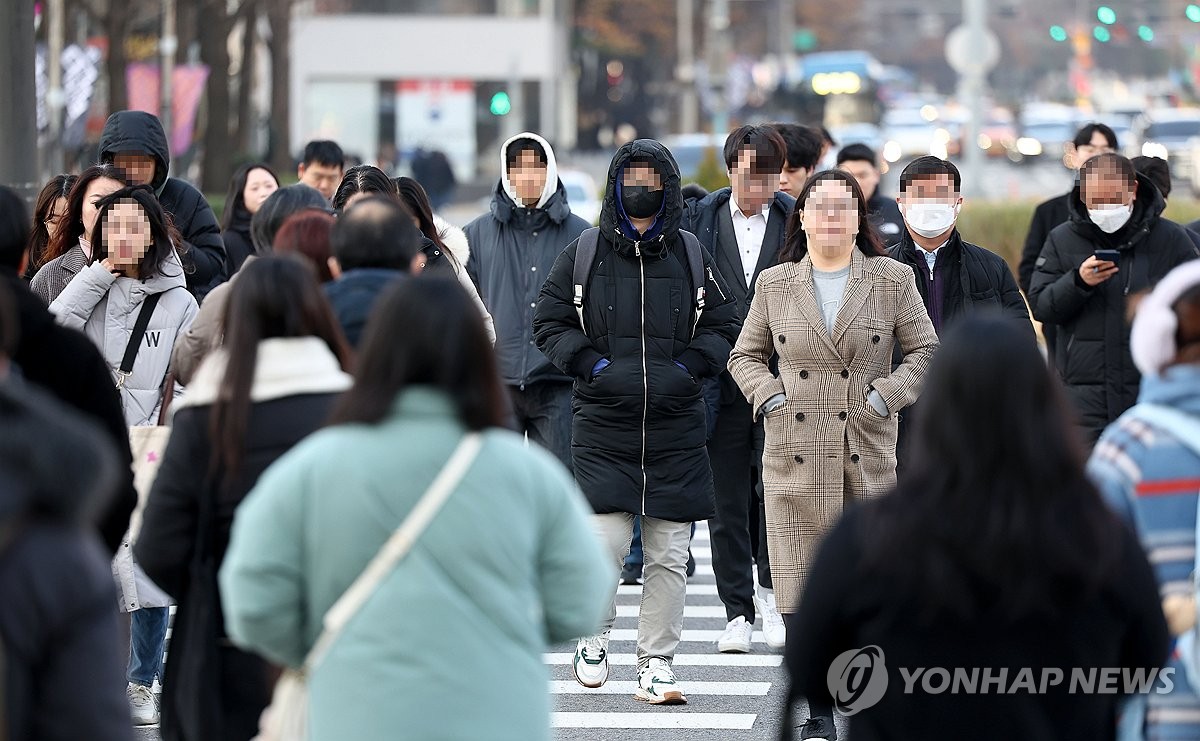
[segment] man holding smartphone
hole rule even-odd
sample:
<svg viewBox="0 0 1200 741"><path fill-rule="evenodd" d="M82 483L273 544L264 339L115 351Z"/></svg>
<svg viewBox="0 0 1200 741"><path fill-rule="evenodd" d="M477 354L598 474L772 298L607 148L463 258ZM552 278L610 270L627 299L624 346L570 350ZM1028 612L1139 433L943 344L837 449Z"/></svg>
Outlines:
<svg viewBox="0 0 1200 741"><path fill-rule="evenodd" d="M1138 175L1129 159L1111 152L1094 156L1082 167L1079 182L1069 200L1070 220L1051 231L1036 262L1030 288L1032 310L1036 319L1057 327L1059 335L1053 358L1082 426L1083 436L1089 446L1095 443L1102 430L1135 403L1141 379L1129 351L1129 328L1125 320L1127 297L1153 287L1168 271L1198 255L1182 227L1161 217L1166 202L1148 178Z"/></svg>

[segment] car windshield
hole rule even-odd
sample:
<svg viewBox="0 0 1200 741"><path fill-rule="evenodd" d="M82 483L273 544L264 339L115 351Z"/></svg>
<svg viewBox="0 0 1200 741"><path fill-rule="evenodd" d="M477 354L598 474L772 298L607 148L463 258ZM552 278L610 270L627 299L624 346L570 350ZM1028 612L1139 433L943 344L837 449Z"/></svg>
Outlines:
<svg viewBox="0 0 1200 741"><path fill-rule="evenodd" d="M1180 121L1154 123L1147 127L1145 134L1146 139L1187 137L1200 135L1200 120Z"/></svg>

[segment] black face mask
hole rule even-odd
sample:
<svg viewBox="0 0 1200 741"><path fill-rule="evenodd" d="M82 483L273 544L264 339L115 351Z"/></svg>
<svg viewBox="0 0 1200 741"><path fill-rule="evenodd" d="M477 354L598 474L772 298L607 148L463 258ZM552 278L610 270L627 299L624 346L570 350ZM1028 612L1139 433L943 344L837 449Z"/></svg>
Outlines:
<svg viewBox="0 0 1200 741"><path fill-rule="evenodd" d="M665 189L650 190L649 186L623 186L621 200L625 213L632 218L643 219L650 218L658 214L662 207L665 195Z"/></svg>

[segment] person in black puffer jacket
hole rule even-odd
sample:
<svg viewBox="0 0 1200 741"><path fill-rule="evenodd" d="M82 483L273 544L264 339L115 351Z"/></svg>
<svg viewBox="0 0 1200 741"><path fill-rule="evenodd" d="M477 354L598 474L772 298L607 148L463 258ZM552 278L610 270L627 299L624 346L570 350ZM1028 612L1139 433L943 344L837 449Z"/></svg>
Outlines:
<svg viewBox="0 0 1200 741"><path fill-rule="evenodd" d="M654 703L686 703L669 666L681 635L687 551L692 522L713 517L713 482L706 445L707 430L701 384L724 370L740 325L732 296L703 248L705 305L698 324L688 256L680 226L683 214L678 168L669 151L657 141L641 139L622 145L611 163L594 257L583 299L583 327L576 310L573 271L582 235L558 257L537 301L533 324L536 346L561 370L574 378L572 448L575 476L595 512L615 565L620 566L629 550L634 514L641 514L645 568L643 615L638 642L638 698ZM615 597L600 635L581 640L576 650L575 675L584 686L597 687L607 678L607 634L615 618Z"/></svg>
<svg viewBox="0 0 1200 741"><path fill-rule="evenodd" d="M178 246L185 268L187 287L199 303L217 285L225 281L230 273L226 264L226 254L219 225L212 209L200 191L187 182L169 176L170 155L166 135L159 119L152 114L140 111L118 111L109 116L100 138L99 157L101 162L115 164L124 171L129 184L146 184L151 186L185 243Z"/></svg>
<svg viewBox="0 0 1200 741"><path fill-rule="evenodd" d="M92 421L61 404L31 384L22 383L9 361L17 332L6 284L0 284L0 420L0 550L0 659L0 736L11 739L129 741L133 738L129 709L122 687L122 662L114 585L106 552L86 524L116 489L118 469L115 451ZM62 451L69 451L70 465L63 465Z"/></svg>
<svg viewBox="0 0 1200 741"><path fill-rule="evenodd" d="M1165 202L1157 189L1146 177L1137 175L1129 159L1108 152L1092 158L1082 168L1079 182L1069 201L1071 220L1052 230L1036 263L1029 296L1035 318L1058 328L1054 362L1076 410L1088 445L1094 444L1105 427L1135 403L1141 378L1129 351L1130 329L1126 320L1127 298L1151 287L1174 267L1198 256L1182 227L1161 217ZM1093 253L1101 249L1118 251L1121 257L1117 263L1097 259Z"/></svg>
<svg viewBox="0 0 1200 741"><path fill-rule="evenodd" d="M251 219L268 197L279 188L278 178L264 162L244 165L232 177L225 202L222 220L222 238L227 254L227 263L230 276L240 270L247 257L256 254L250 231Z"/></svg>

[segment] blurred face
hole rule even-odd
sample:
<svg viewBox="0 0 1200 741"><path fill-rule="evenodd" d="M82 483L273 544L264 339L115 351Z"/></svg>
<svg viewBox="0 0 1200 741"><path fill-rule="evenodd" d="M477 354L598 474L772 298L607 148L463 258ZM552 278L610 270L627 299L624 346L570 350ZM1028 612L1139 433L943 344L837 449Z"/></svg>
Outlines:
<svg viewBox="0 0 1200 741"><path fill-rule="evenodd" d="M525 150L519 153L517 159L509 168L509 182L517 194L519 200L527 207L536 205L542 194L548 177L546 164L541 162L535 151Z"/></svg>
<svg viewBox="0 0 1200 741"><path fill-rule="evenodd" d="M83 235L84 239L90 242L95 226L98 214L97 204L102 198L115 192L124 187L124 183L111 179L102 177L94 180L89 184L85 193L82 209L82 221L84 229Z"/></svg>
<svg viewBox="0 0 1200 741"><path fill-rule="evenodd" d="M1084 178L1081 190L1081 197L1086 207L1090 210L1116 206L1127 206L1132 204L1135 199L1135 185L1129 182L1115 168L1106 168L1101 166Z"/></svg>
<svg viewBox="0 0 1200 741"><path fill-rule="evenodd" d="M58 196L52 204L50 209L45 218L44 226L48 235L54 235L66 213L67 209L67 198Z"/></svg>
<svg viewBox="0 0 1200 741"><path fill-rule="evenodd" d="M778 190L788 193L794 198L798 198L802 190L805 183L813 172L807 168L793 167L786 161L784 167L779 176Z"/></svg>
<svg viewBox="0 0 1200 741"><path fill-rule="evenodd" d="M307 164L301 164L298 169L298 174L300 182L316 189L329 201L331 201L343 176L342 168L314 162Z"/></svg>
<svg viewBox="0 0 1200 741"><path fill-rule="evenodd" d="M147 253L152 243L152 238L149 221L141 207L133 200L123 200L110 209L105 217L104 246L110 262L119 270L135 270Z"/></svg>
<svg viewBox="0 0 1200 741"><path fill-rule="evenodd" d="M156 163L153 157L142 153L120 153L114 156L113 164L124 172L130 185L148 185L153 181L156 169Z"/></svg>
<svg viewBox="0 0 1200 741"><path fill-rule="evenodd" d="M243 193L243 198L247 211L251 214L255 214L269 195L278 189L278 184L274 177L264 169L257 168L249 171Z"/></svg>
<svg viewBox="0 0 1200 741"><path fill-rule="evenodd" d="M1078 146L1068 146L1068 154L1069 160L1068 165L1078 170L1091 158L1102 153L1112 153L1116 151L1109 143L1106 137L1099 131L1093 131L1091 140L1086 144Z"/></svg>
<svg viewBox="0 0 1200 741"><path fill-rule="evenodd" d="M850 186L840 180L826 179L816 184L809 192L801 210L802 226L806 236L809 249L826 257L844 256L854 249L854 242L859 226L859 204Z"/></svg>
<svg viewBox="0 0 1200 741"><path fill-rule="evenodd" d="M745 213L753 214L761 211L773 199L776 185L780 178L780 172L764 171L757 163L757 155L753 149L745 149L740 152L733 168L728 170L733 196L739 208Z"/></svg>
<svg viewBox="0 0 1200 741"><path fill-rule="evenodd" d="M869 199L873 197L880 180L880 173L871 162L864 160L848 160L837 167L842 170L852 175L856 180L865 198Z"/></svg>

